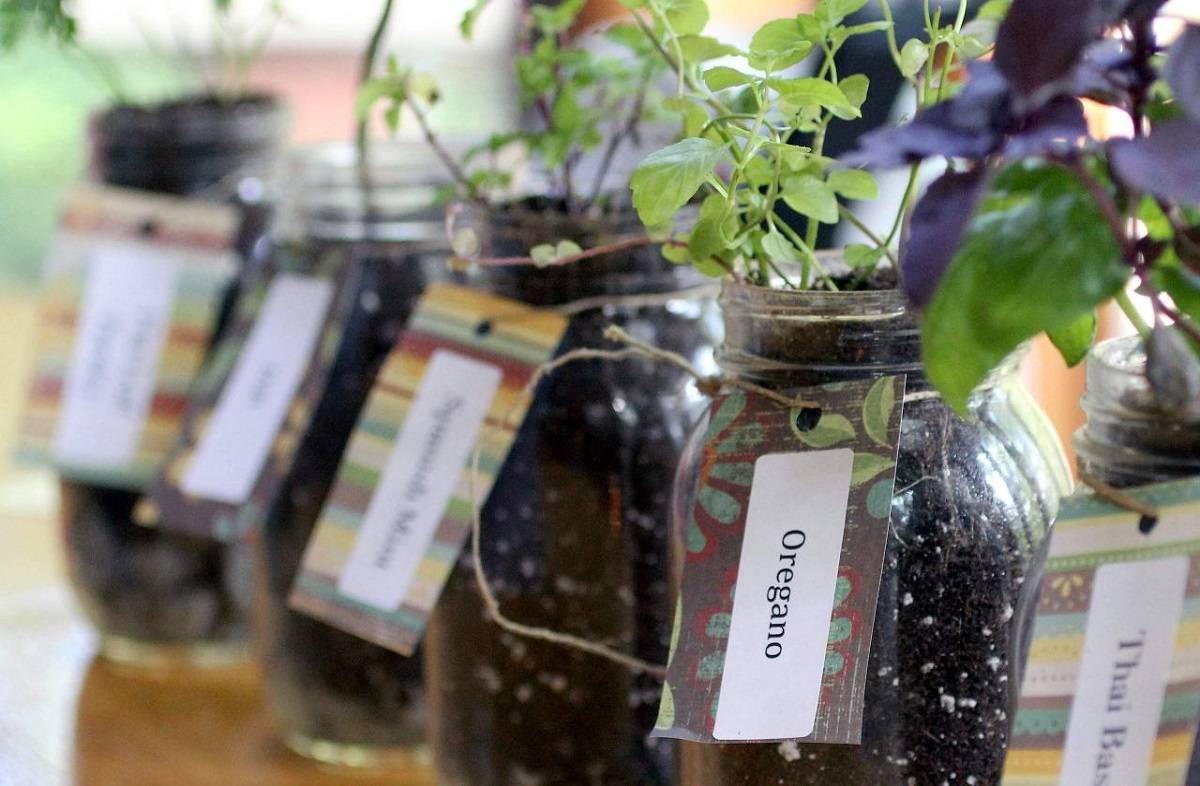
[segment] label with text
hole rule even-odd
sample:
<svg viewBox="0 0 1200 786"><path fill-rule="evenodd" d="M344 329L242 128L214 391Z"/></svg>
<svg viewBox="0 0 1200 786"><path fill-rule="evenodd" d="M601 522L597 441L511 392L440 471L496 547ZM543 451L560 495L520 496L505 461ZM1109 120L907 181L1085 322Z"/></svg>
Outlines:
<svg viewBox="0 0 1200 786"><path fill-rule="evenodd" d="M426 621L459 557L472 525L472 496L485 501L505 462L531 401L523 392L538 367L553 356L567 327L565 316L460 286L441 283L431 285L419 302L405 330L381 368L342 459L335 482L323 505L289 598L291 607L347 632L400 653L411 654L420 642ZM478 473L472 479L471 466L478 450Z"/></svg>
<svg viewBox="0 0 1200 786"><path fill-rule="evenodd" d="M137 246L110 245L96 250L87 278L75 341L65 375L62 409L54 440L55 457L61 462L82 465L125 465L136 452L148 414L160 360L170 324L177 279L176 266L151 251Z"/></svg>
<svg viewBox="0 0 1200 786"><path fill-rule="evenodd" d="M180 485L185 493L232 504L244 503L254 487L312 355L334 293L333 282L319 278L281 272L272 282L262 309L213 412Z"/></svg>
<svg viewBox="0 0 1200 786"><path fill-rule="evenodd" d="M683 572L667 676L654 735L710 743L799 739L815 743L857 744L861 739L866 675L894 485L905 378L901 376L826 385L794 391L807 406L792 409L765 397L737 389L712 402L687 525Z"/></svg>
<svg viewBox="0 0 1200 786"><path fill-rule="evenodd" d="M759 740L774 736L805 737L813 732L823 678L828 636L813 634L828 629L832 617L854 454L852 450L842 449L761 456L755 464L738 570L738 591L735 595L713 737L720 740Z"/></svg>
<svg viewBox="0 0 1200 786"><path fill-rule="evenodd" d="M143 492L155 479L180 432L190 392L210 347L222 303L237 271L238 258L233 246L239 223L239 213L232 207L205 201L83 183L69 192L43 268L42 294L28 398L20 422L15 454L22 460L51 465L62 476L99 485Z"/></svg>
<svg viewBox="0 0 1200 786"><path fill-rule="evenodd" d="M443 514L476 441L502 377L500 368L440 348L433 353L404 425L394 445L361 526L352 553L338 581L338 590L348 597L387 611L396 610L406 595L413 574Z"/></svg>
<svg viewBox="0 0 1200 786"><path fill-rule="evenodd" d="M1159 512L1155 519L1119 509L1090 492L1081 492L1066 501L1053 528L1045 572L1032 610L1032 639L1002 782L1003 786L1121 786L1130 784L1185 785L1200 714L1200 478L1132 488L1128 492Z"/></svg>

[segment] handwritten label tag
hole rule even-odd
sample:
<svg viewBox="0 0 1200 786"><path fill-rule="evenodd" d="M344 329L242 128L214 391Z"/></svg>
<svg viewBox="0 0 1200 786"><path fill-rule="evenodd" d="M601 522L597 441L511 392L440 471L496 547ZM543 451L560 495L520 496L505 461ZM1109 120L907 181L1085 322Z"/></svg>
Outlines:
<svg viewBox="0 0 1200 786"><path fill-rule="evenodd" d="M45 269L45 283L35 372L17 449L18 457L54 465L65 475L107 485L140 490L152 480L178 433L190 386L198 374L213 333L220 305L238 267L233 245L239 221L236 211L223 205L112 188L81 186L70 194Z"/></svg>
<svg viewBox="0 0 1200 786"><path fill-rule="evenodd" d="M179 486L184 493L233 504L245 503L257 480L313 352L333 296L333 283L317 277L281 273L271 281L264 305Z"/></svg>
<svg viewBox="0 0 1200 786"><path fill-rule="evenodd" d="M485 499L515 437L515 428L497 425L507 415L520 422L528 402L513 405L537 367L551 358L568 324L564 316L461 287L438 283L427 290L401 339L382 367L342 461L335 484L318 521L289 601L294 608L357 636L408 655L419 643L426 621L471 529L469 461L477 443L483 442L477 493Z"/></svg>
<svg viewBox="0 0 1200 786"><path fill-rule="evenodd" d="M655 735L704 742L746 742L801 738L808 742L857 744L861 739L862 703L893 490L905 381L903 376L835 384L798 391L801 397L818 405L805 411L790 410L767 398L737 390L712 403L696 499L688 524L685 559L667 678Z"/></svg>
<svg viewBox="0 0 1200 786"><path fill-rule="evenodd" d="M244 286L228 326L192 390L182 431L148 497L161 526L188 534L227 541L240 539L262 520L274 502L292 466L298 446L311 425L318 402L329 383L344 330L358 306L359 271L346 249L330 249L323 253L294 256L280 248L268 266Z"/></svg>
<svg viewBox="0 0 1200 786"><path fill-rule="evenodd" d="M1139 514L1119 509L1088 491L1079 493L1066 502L1055 524L1033 621L1032 641L1002 783L1008 786L1184 785L1200 712L1200 478L1146 486L1128 492L1159 510L1160 517L1150 532L1141 532Z"/></svg>

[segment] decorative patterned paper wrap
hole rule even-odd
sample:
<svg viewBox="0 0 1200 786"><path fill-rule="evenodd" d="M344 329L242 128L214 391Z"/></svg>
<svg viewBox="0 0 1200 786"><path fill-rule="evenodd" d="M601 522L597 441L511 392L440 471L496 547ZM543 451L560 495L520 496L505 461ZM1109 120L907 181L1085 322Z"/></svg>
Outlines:
<svg viewBox="0 0 1200 786"><path fill-rule="evenodd" d="M657 725L652 735L704 742L725 742L713 736L721 687L755 461L769 454L848 448L854 451L847 511L815 727L804 741L855 744L861 741L862 704L893 491L905 379L901 376L834 384L795 391L800 398L821 404L821 419L805 434L795 426L799 411L739 389L714 401L704 442L697 497L688 525L681 594L677 605L669 665ZM804 524L805 499L795 498L797 525ZM805 634L826 636L822 630Z"/></svg>
<svg viewBox="0 0 1200 786"><path fill-rule="evenodd" d="M168 457L146 503L153 506L155 519L164 527L199 536L231 541L243 537L266 515L289 472L299 443L309 427L314 411L327 385L342 338L344 327L354 309L358 290L353 280L356 274L347 248L327 247L315 263L302 264L281 249L276 251L271 262L239 298L231 321L192 390L189 409L178 441ZM335 293L310 360L268 456L245 504L238 504L188 495L179 486L249 336L268 293L272 276L278 272L294 272L326 279L334 283Z"/></svg>
<svg viewBox="0 0 1200 786"><path fill-rule="evenodd" d="M1189 561L1181 613L1172 619L1162 619L1164 609L1180 599L1155 597L1140 587L1132 600L1139 623L1175 626L1165 697L1148 722L1158 731L1145 750L1150 767L1144 786L1183 786L1200 713L1200 478L1162 483L1124 491L1157 508L1161 517L1148 535L1140 530L1141 515L1116 507L1086 490L1066 501L1054 526L1033 624L1031 649L1024 676L1002 783L1006 786L1057 786L1069 783L1108 783L1112 786L1143 786L1119 779L1103 780L1088 772L1064 773L1064 759L1091 618L1096 613L1091 602L1101 568L1183 557ZM1157 564L1148 567L1151 575L1158 572Z"/></svg>
<svg viewBox="0 0 1200 786"><path fill-rule="evenodd" d="M45 267L43 300L37 339L37 358L27 406L21 425L16 455L21 459L54 465L64 475L105 485L139 490L152 482L178 434L187 404L187 394L200 369L213 334L222 301L238 268L233 246L240 219L233 207L213 203L115 188L87 185L75 188L69 196ZM176 265L174 299L148 413L131 461L120 465L71 465L57 460L55 444L66 381L92 262L98 250L115 246L162 258L162 265Z"/></svg>
<svg viewBox="0 0 1200 786"><path fill-rule="evenodd" d="M477 490L484 500L506 458L529 402L517 404L517 397L539 365L549 361L561 341L568 320L561 315L458 286L436 283L425 292L400 340L383 365L345 453L335 483L316 526L290 598L290 606L338 628L395 651L410 655L421 638L427 619L471 529L469 457L464 464L432 539L428 540L403 600L396 608L377 608L346 596L337 587L351 556L367 511L432 356L441 349L499 368L503 375L477 438L484 441ZM507 426L499 426L506 414L511 416Z"/></svg>

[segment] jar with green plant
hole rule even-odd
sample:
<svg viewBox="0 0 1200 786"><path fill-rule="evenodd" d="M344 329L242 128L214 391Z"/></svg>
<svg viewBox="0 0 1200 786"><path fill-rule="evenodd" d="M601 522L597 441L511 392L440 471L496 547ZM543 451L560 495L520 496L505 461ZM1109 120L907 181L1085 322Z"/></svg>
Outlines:
<svg viewBox="0 0 1200 786"><path fill-rule="evenodd" d="M571 317L562 349L599 345L609 323L706 365L711 349L711 295L700 275L661 257L658 239L643 232L628 196L629 173L646 138L670 134L674 119L660 108L664 63L635 26L621 23L592 36L575 31L583 0L556 5L527 4L521 14L514 77L525 122L516 130L494 136L461 157L450 154L430 127L429 108L440 97L433 79L396 64L363 91L363 108L381 100L391 121L416 123L454 178L457 201L448 214L457 267L469 283L542 308L564 310ZM608 642L627 655L656 663L666 658L670 628L667 542L671 479L698 399L688 394L683 372L646 363L613 365L597 362L580 365L544 382L483 512L480 557L504 613L521 621ZM660 681L594 655L514 636L495 625L475 582L468 544L431 617L424 641L431 740L440 783L500 786L508 784L667 784L672 778L671 746L647 738L656 714ZM482 3L463 20L468 35ZM527 172L509 162L530 161Z"/></svg>
<svg viewBox="0 0 1200 786"><path fill-rule="evenodd" d="M921 358L919 312L907 302L905 272L913 250L908 210L919 180L915 168L896 219L885 233L873 232L848 202L876 198L876 181L867 171L823 155L826 136L833 121L857 118L870 87L867 77L839 68L838 51L853 35L883 35L897 67L914 88L917 119L973 103L986 83L962 74L967 60L988 50L1004 8L991 2L970 19L966 3L926 4L924 38L897 42L888 0L880 0L882 21L856 23L850 19L868 0L824 0L810 13L767 22L744 50L715 43L698 50L691 36L703 35L702 26L680 24L682 8L702 20L704 3L632 2L639 26L675 75L675 90L665 103L684 118L685 138L646 157L632 175L633 202L649 231L670 238L665 254L723 280L720 300L727 333L716 357L725 374L789 393L810 385L902 374L907 378L890 526L869 662L841 665L866 674L861 745L681 743L681 782L689 786L774 783L827 784L996 783L1003 763L1020 638L1013 621L1025 578L1069 481L1063 455L1049 425L1016 376L1015 343L970 397L947 401L931 383ZM705 420L684 455L675 494L677 564L706 559L704 527L715 525L701 513L714 491L697 488L702 466L715 460L704 440ZM820 225L841 222L856 226L868 240L828 254L815 248ZM670 227L681 208L699 200L698 218L687 232ZM784 204L804 220L795 226L779 214ZM838 444L836 427L819 437L822 447ZM727 57L716 64L705 60L711 51ZM808 76L795 73L801 63L812 63Z"/></svg>
<svg viewBox="0 0 1200 786"><path fill-rule="evenodd" d="M51 2L6 2L0 9L0 41L11 46L19 37L45 32L59 41L68 57L84 56L110 90L112 104L92 118L91 133L93 176L108 185L239 203L244 218L238 245L246 259L267 217L265 205L239 200L239 182L261 176L282 144L287 115L277 97L249 93L245 79L282 15L282 7L272 2L248 22L236 15L233 0L215 0L214 63L196 66L196 76L203 85L194 95L152 105L136 104L124 89L114 64L81 44L71 3ZM247 565L243 546L226 546L165 531L150 513L135 522L142 492L63 477L60 487L61 518L70 577L83 609L101 633L101 652L108 657L140 665L219 664L244 655L247 643Z"/></svg>

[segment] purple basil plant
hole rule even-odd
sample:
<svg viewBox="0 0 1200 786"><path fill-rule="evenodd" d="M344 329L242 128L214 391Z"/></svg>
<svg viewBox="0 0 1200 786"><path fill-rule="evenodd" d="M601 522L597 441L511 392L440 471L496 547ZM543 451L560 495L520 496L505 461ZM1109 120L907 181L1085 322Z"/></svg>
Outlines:
<svg viewBox="0 0 1200 786"><path fill-rule="evenodd" d="M929 376L951 404L962 410L973 387L1021 343L1045 331L1071 365L1084 358L1096 334L1096 307L1114 297L1136 324L1147 345L1150 380L1163 401L1183 409L1200 401L1200 120L1200 26L1188 22L1172 45L1164 48L1155 31L1165 0L1014 0L998 30L991 58L968 64L963 88L950 100L918 113L908 124L868 134L850 163L876 167L915 166L928 159L945 159L948 170L929 187L912 212L899 260L905 290L924 315L924 356ZM1117 109L1130 117L1133 137L1101 141L1088 134L1083 98ZM1153 306L1153 319L1142 320L1126 295L1130 279Z"/></svg>

